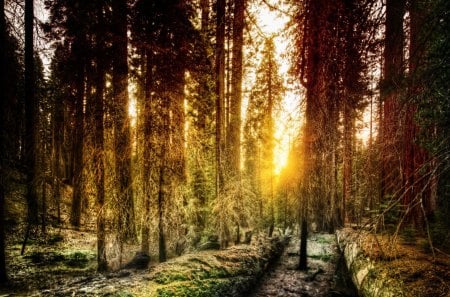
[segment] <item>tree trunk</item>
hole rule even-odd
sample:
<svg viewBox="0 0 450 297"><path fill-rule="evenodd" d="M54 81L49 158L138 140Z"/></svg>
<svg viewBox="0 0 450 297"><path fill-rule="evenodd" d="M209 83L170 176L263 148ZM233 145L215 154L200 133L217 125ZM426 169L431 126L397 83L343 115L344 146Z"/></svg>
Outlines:
<svg viewBox="0 0 450 297"><path fill-rule="evenodd" d="M125 241L129 240L134 241L136 237L135 228L135 220L133 194L131 166L131 150L130 121L128 115L128 103L129 99L128 92L128 53L127 46L128 42L127 31L127 0L118 0L112 2L112 17L113 21L112 25L113 41L112 47L113 57L113 66L112 81L114 104L114 117L115 131L114 135L115 151L115 173L117 181L117 188L118 200L120 204L118 223L119 232L122 240Z"/></svg>
<svg viewBox="0 0 450 297"><path fill-rule="evenodd" d="M6 184L5 175L6 155L7 157L5 144L7 143L6 130L6 121L7 99L5 95L0 96L0 114L2 115L0 118L0 188L0 284L7 282L5 247L5 204ZM1 67L0 84L0 89L5 91L6 83L6 78L7 74L5 69L6 61L6 53L5 49L6 45L6 25L4 5L4 0L0 0L0 62L3 67Z"/></svg>
<svg viewBox="0 0 450 297"><path fill-rule="evenodd" d="M158 203L158 220L159 242L159 262L165 262L167 259L166 243L164 227L164 207L166 190L165 182L166 184L165 177L165 170L164 166L166 166L163 158L162 164L160 166L159 178Z"/></svg>
<svg viewBox="0 0 450 297"><path fill-rule="evenodd" d="M25 156L27 172L27 184L28 224L33 225L37 224L38 220L38 204L36 186L36 127L35 127L37 120L37 105L35 97L35 81L34 58L34 36L33 32L34 10L34 0L26 0L25 3L25 122Z"/></svg>
<svg viewBox="0 0 450 297"><path fill-rule="evenodd" d="M83 48L85 40L79 36L75 42L74 49L76 55L79 59L75 80L76 88L76 94L74 106L75 110L75 116L73 146L73 174L72 179L73 191L70 222L74 226L79 228L81 221L82 197L82 179L84 163L83 165L84 123L84 113L83 109L85 93L85 61Z"/></svg>
<svg viewBox="0 0 450 297"><path fill-rule="evenodd" d="M352 144L353 142L353 112L352 108L348 102L344 102L343 123L344 126L343 139L343 193L341 209L341 220L344 225L346 221L346 203L350 200L352 193L352 174L353 152Z"/></svg>
<svg viewBox="0 0 450 297"><path fill-rule="evenodd" d="M145 52L146 63L145 82L145 100L143 104L143 109L142 113L144 118L144 137L146 145L143 149L143 167L144 207L144 212L141 233L141 251L148 255L150 251L149 243L150 237L150 214L151 185L152 165L151 167L152 155L152 141L151 141L153 133L152 92L152 82L153 84L152 70L153 66L152 51L147 49Z"/></svg>
<svg viewBox="0 0 450 297"><path fill-rule="evenodd" d="M97 196L96 202L97 206L97 271L107 271L106 242L106 233L105 218L106 214L105 205L105 174L104 151L104 96L105 80L104 41L102 36L98 33L97 37L96 60L97 63L95 79L96 79L95 86L95 99L93 103L93 112L94 116L93 131L94 138L93 141L95 158L94 159L94 167L96 171L95 177L95 181Z"/></svg>
<svg viewBox="0 0 450 297"><path fill-rule="evenodd" d="M244 22L245 0L235 0L234 5L233 30L232 68L231 94L229 110L230 110L230 123L227 129L227 144L228 148L227 159L227 165L229 168L231 174L231 178L238 180L240 179L240 144L241 122L242 87L242 80L243 70L242 63L243 35Z"/></svg>
<svg viewBox="0 0 450 297"><path fill-rule="evenodd" d="M386 0L386 7L385 39L384 58L384 85L382 90L383 112L383 122L382 126L383 130L382 134L383 138L382 158L383 174L382 178L383 182L383 189L381 189L383 196L391 196L398 195L400 190L402 165L400 161L402 157L399 153L401 150L401 128L399 121L401 116L400 112L399 89L401 87L404 73L403 56L404 39L403 24L403 19L405 11L405 0Z"/></svg>
<svg viewBox="0 0 450 297"><path fill-rule="evenodd" d="M307 222L306 213L307 212L303 211L304 212L302 216L301 223L300 244L300 251L299 264L298 269L303 271L307 270L307 238L308 234L307 229Z"/></svg>
<svg viewBox="0 0 450 297"><path fill-rule="evenodd" d="M53 203L55 203L57 208L57 221L59 225L61 223L60 202L61 201L60 196L61 169L61 154L63 138L63 127L64 123L63 118L63 102L55 98L53 104L52 133L53 131L52 144L52 187Z"/></svg>
<svg viewBox="0 0 450 297"><path fill-rule="evenodd" d="M224 78L225 76L225 50L224 46L225 36L225 7L226 3L225 0L217 0L216 5L216 38L215 61L216 87L216 161L216 198L218 200L223 187L222 149L223 138L222 140L224 119L223 114L224 106L225 84Z"/></svg>

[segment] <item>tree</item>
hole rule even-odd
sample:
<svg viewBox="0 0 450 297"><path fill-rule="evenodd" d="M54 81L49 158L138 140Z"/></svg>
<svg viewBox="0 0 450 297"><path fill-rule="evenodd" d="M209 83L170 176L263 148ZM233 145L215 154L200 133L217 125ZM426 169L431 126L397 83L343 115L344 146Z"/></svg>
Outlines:
<svg viewBox="0 0 450 297"><path fill-rule="evenodd" d="M216 141L215 145L216 153L216 200L221 200L220 196L222 191L224 182L222 161L223 149L222 149L224 141L223 137L224 127L224 119L225 83L225 12L226 0L217 0L215 5L216 19L216 35L215 58L215 77L216 85L215 89L216 95L216 116L215 120L216 130ZM220 231L221 245L223 247L227 245L229 230L227 230L224 224L219 222L222 227Z"/></svg>
<svg viewBox="0 0 450 297"><path fill-rule="evenodd" d="M274 42L273 37L269 37L265 41L264 47L262 51L262 59L256 73L256 80L251 93L248 104L244 132L245 161L247 176L249 177L251 185L257 197L260 197L260 220L264 219L263 214L264 206L268 212L267 217L270 237L273 231L275 222L274 207L275 186L274 175L274 151L275 143L274 134L275 130L274 123L274 116L276 107L280 104L284 92L283 81L279 75Z"/></svg>
<svg viewBox="0 0 450 297"><path fill-rule="evenodd" d="M7 97L3 94L0 99L0 111L2 115L0 121L0 141L1 145L0 150L0 284L7 281L6 263L5 254L5 224L4 220L5 216L5 207L6 181L5 177L6 155L6 147L3 146L6 142L6 119ZM0 0L0 44L3 44L0 48L0 60L2 65L6 65L7 60L5 51L7 31L6 32L5 6L4 0ZM0 88L5 91L7 73L4 66L1 68L0 83Z"/></svg>
<svg viewBox="0 0 450 297"><path fill-rule="evenodd" d="M25 146L25 152L27 175L27 201L28 207L27 224L27 229L21 253L23 254L30 231L31 227L37 224L38 220L38 212L36 182L36 130L35 125L37 121L37 103L35 99L35 80L34 57L34 36L33 32L34 28L34 0L26 0L25 5L25 80L24 84L25 94Z"/></svg>
<svg viewBox="0 0 450 297"><path fill-rule="evenodd" d="M166 260L167 252L168 228L179 212L172 211L176 203L175 199L186 179L185 169L185 121L184 100L185 76L186 70L195 71L196 67L192 57L198 57L198 53L202 51L197 48L199 38L191 23L190 18L193 10L190 3L181 0L171 1L138 1L134 8L135 17L133 27L134 43L140 56L143 72L141 80L141 86L145 99L142 103L143 127L143 135L148 143L143 152L144 199L145 219L143 223L143 241L140 248L144 251L148 249L148 242L147 235L150 231L148 225L150 217L150 196L155 197L154 204L158 222L157 230L159 239L159 257L161 262Z"/></svg>
<svg viewBox="0 0 450 297"><path fill-rule="evenodd" d="M403 51L404 47L404 42L403 19L405 11L405 0L396 1L394 0L387 0L386 5L385 33L383 58L384 60L383 83L381 93L383 105L381 126L382 154L381 189L381 198L383 199L387 196L399 196L399 185L401 185L400 175L401 165L398 160L401 160L400 150L401 131L399 123L400 116L400 108L399 93L400 87L403 83L404 67Z"/></svg>
<svg viewBox="0 0 450 297"><path fill-rule="evenodd" d="M336 1L332 3L324 1L307 1L299 8L297 21L299 29L296 38L298 52L296 70L302 84L306 89L306 99L305 122L302 133L302 156L307 156L303 164L300 190L301 200L301 239L299 269L306 269L307 218L310 208L319 230L333 231L345 218L345 199L339 204L338 175L337 165L340 140L339 132L340 114L343 114L344 130L344 164L344 199L348 198L351 192L351 172L353 127L357 109L361 108L364 104L365 85L364 81L365 67L362 61L366 33L367 13L366 3L358 3L351 1Z"/></svg>
<svg viewBox="0 0 450 297"><path fill-rule="evenodd" d="M416 110L413 118L417 124L416 145L420 146L416 153L415 165L418 166L410 178L414 180L414 196L410 197L419 202L420 207L419 211L420 216L416 223L419 228L426 227L427 232L431 230L433 244L447 246L449 242L445 232L439 232L438 229L447 230L450 225L449 180L449 154L450 142L448 136L450 112L450 108L448 81L450 77L450 69L448 61L450 50L450 40L448 32L450 28L449 1L436 0L434 1L413 1L411 9L411 46L410 67L410 94L411 102ZM424 148L426 152L424 160L420 149Z"/></svg>
<svg viewBox="0 0 450 297"><path fill-rule="evenodd" d="M114 107L114 119L115 131L114 135L116 163L115 164L115 173L118 187L117 191L118 199L120 205L118 221L119 235L121 244L126 240L134 240L136 236L135 231L134 205L131 168L131 147L130 124L128 113L128 104L129 100L128 89L128 51L127 47L128 43L127 31L128 25L127 19L128 9L126 0L112 1L112 17L111 30L113 35L112 52L114 53L112 61L112 79Z"/></svg>
<svg viewBox="0 0 450 297"><path fill-rule="evenodd" d="M210 176L214 174L214 102L215 98L214 89L214 76L213 61L209 58L212 56L213 48L212 40L213 26L211 25L210 0L200 0L201 13L200 18L201 18L200 37L196 44L196 52L193 58L197 63L194 62L195 68L189 70L186 85L188 89L186 99L188 106L187 119L189 129L187 135L187 140L188 144L186 153L187 159L188 176L192 195L190 202L195 209L190 218L191 230L198 234L204 231L208 224L209 204L212 194L211 192L214 188L214 179ZM195 245L198 237L194 236L193 244Z"/></svg>
<svg viewBox="0 0 450 297"><path fill-rule="evenodd" d="M217 0L215 5L216 11L216 37L215 60L216 91L216 172L216 197L218 197L223 186L222 157L222 153L224 125L224 119L223 115L224 107L225 83L224 79L225 73L225 49L224 45L225 37L225 7L226 3L225 0Z"/></svg>
<svg viewBox="0 0 450 297"><path fill-rule="evenodd" d="M97 207L97 271L106 271L107 267L106 246L106 226L105 219L106 215L105 202L105 175L104 152L104 98L106 78L107 61L105 57L106 47L106 41L104 35L104 30L106 26L105 21L105 17L103 14L103 8L101 5L98 14L98 19L97 23L95 57L96 62L95 85L95 96L92 103L93 107L93 114L94 118L93 129L94 152L96 155L94 158L95 178L97 197L96 201Z"/></svg>
<svg viewBox="0 0 450 297"><path fill-rule="evenodd" d="M227 156L227 165L230 170L230 180L239 180L240 162L240 151L241 117L242 93L242 86L243 64L242 58L243 42L244 15L246 3L246 0L235 0L234 3L233 26L233 38L232 61L231 92L232 92L229 105L230 119L229 125L227 127L227 145L228 149Z"/></svg>

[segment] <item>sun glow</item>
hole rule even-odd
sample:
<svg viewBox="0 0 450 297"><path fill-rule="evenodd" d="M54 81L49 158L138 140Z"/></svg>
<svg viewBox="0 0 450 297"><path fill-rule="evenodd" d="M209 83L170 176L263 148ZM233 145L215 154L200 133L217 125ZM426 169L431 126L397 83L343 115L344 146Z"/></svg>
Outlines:
<svg viewBox="0 0 450 297"><path fill-rule="evenodd" d="M137 107L136 88L136 85L132 83L129 83L128 87L129 97L128 110L128 114L130 118L130 123L131 127L136 127L137 118L138 114Z"/></svg>
<svg viewBox="0 0 450 297"><path fill-rule="evenodd" d="M258 32L266 37L273 36L276 50L277 64L278 62L280 76L285 79L284 84L287 89L278 110L276 110L274 115L275 131L274 135L275 141L275 145L273 158L274 166L274 174L278 176L287 164L290 149L291 149L294 137L298 134L300 124L298 120L300 117L300 95L289 82L289 70L290 66L289 62L285 57L287 56L289 40L285 33L285 29L290 18L284 11L288 11L290 8L285 5L277 3L267 0L268 5L264 3L260 4L254 4L249 7L250 13L255 16L255 21ZM272 9L268 6L280 8L277 10Z"/></svg>

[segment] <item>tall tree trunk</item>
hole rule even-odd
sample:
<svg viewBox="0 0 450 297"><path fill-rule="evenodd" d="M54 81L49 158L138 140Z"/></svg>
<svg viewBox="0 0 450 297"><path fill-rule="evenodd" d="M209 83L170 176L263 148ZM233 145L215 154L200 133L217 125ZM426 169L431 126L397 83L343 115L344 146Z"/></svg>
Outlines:
<svg viewBox="0 0 450 297"><path fill-rule="evenodd" d="M216 38L215 61L216 89L216 199L218 199L223 187L224 178L223 180L222 155L223 131L224 119L223 114L224 106L225 84L225 49L224 45L225 37L225 7L226 3L225 0L216 0Z"/></svg>
<svg viewBox="0 0 450 297"><path fill-rule="evenodd" d="M407 102L404 126L404 141L403 145L404 151L404 162L403 181L404 193L403 204L406 205L416 204L417 199L422 199L427 214L432 213L436 207L436 198L431 188L433 184L434 175L432 163L426 151L418 145L415 141L418 136L420 128L414 119L417 109L414 103ZM420 86L418 86L415 78L419 70L421 61L425 52L422 29L424 24L424 18L428 9L426 1L418 0L409 0L409 7L410 22L409 59L409 94L412 98L420 92ZM409 214L413 217L416 228L420 229L424 227L425 221L420 205L416 205ZM430 178L424 178L424 174L430 174ZM425 170L426 162L431 165Z"/></svg>
<svg viewBox="0 0 450 297"><path fill-rule="evenodd" d="M5 173L6 157L7 157L5 144L7 143L6 119L7 101L5 94L0 97L0 114L2 115L0 118L0 284L7 282L6 260L5 253L5 203L6 179L5 181L6 171ZM2 67L1 66L0 85L0 89L5 91L6 83L6 78L7 74L5 69L6 61L6 25L4 5L6 1L0 0L0 60Z"/></svg>
<svg viewBox="0 0 450 297"><path fill-rule="evenodd" d="M34 58L33 30L34 12L34 0L26 0L25 3L25 88L25 127L24 148L25 162L27 173L27 205L28 209L27 216L27 225L26 232L21 252L22 256L25 251L26 244L32 227L37 225L38 221L38 203L36 185L36 133L37 113L37 105L35 97L35 81Z"/></svg>
<svg viewBox="0 0 450 297"><path fill-rule="evenodd" d="M306 212L308 211L303 211L300 229L301 227L300 234L300 252L298 269L304 271L308 269L307 264L307 239L308 235L307 224L307 216Z"/></svg>
<svg viewBox="0 0 450 297"><path fill-rule="evenodd" d="M268 89L266 123L266 129L265 133L267 133L265 147L262 149L266 150L264 158L267 163L267 172L265 173L269 175L269 188L270 216L269 237L271 237L275 226L275 221L274 180L274 164L273 160L274 150L274 128L273 117L274 99L273 72L274 64L273 57L274 53L269 51L268 72Z"/></svg>
<svg viewBox="0 0 450 297"><path fill-rule="evenodd" d="M244 22L245 0L235 0L234 5L233 30L232 68L231 94L230 103L230 123L227 129L227 147L228 145L227 161L231 174L231 178L238 180L240 179L240 145L241 123L242 86L243 64L242 58L243 46L243 34Z"/></svg>
<svg viewBox="0 0 450 297"><path fill-rule="evenodd" d="M144 253L149 254L150 250L149 244L150 236L150 202L152 190L151 189L151 182L152 168L151 164L152 158L152 143L151 139L153 134L152 91L153 76L152 75L153 61L152 50L146 50L145 53L146 64L145 81L145 100L143 104L143 109L142 113L144 118L144 138L146 142L143 153L143 166L144 200L144 216L141 232L141 251Z"/></svg>
<svg viewBox="0 0 450 297"><path fill-rule="evenodd" d="M342 194L341 217L342 223L345 224L346 220L346 203L350 200L352 193L352 175L353 153L353 149L352 145L353 141L353 110L349 102L344 102L343 121L344 130L343 135L343 189Z"/></svg>
<svg viewBox="0 0 450 297"><path fill-rule="evenodd" d="M52 184L53 203L55 203L57 208L57 221L59 225L61 223L60 202L61 201L60 196L61 169L61 154L63 138L63 127L64 123L63 118L63 102L55 98L55 100L53 103L53 125L52 130L53 134L52 141L52 178L53 186Z"/></svg>
<svg viewBox="0 0 450 297"><path fill-rule="evenodd" d="M384 60L384 85L382 90L383 112L382 136L383 138L382 158L383 174L382 179L383 181L382 196L391 196L399 194L401 182L401 163L402 156L398 154L401 150L401 127L399 123L400 115L399 88L401 87L404 73L403 56L404 43L403 20L405 9L405 0L386 0L386 12Z"/></svg>
<svg viewBox="0 0 450 297"><path fill-rule="evenodd" d="M112 2L112 17L113 21L112 25L113 39L112 50L113 54L113 69L112 80L114 103L114 115L115 131L114 135L115 151L115 173L117 181L117 192L120 203L119 218L118 224L121 241L128 240L134 241L136 237L135 230L135 221L131 166L131 148L130 121L128 115L128 103L129 99L128 92L128 53L127 46L128 42L127 31L127 13L128 9L126 0L118 0Z"/></svg>
<svg viewBox="0 0 450 297"><path fill-rule="evenodd" d="M95 87L96 91L93 109L94 119L93 131L94 137L93 141L95 158L94 159L94 167L96 171L95 178L97 197L97 260L97 271L107 271L106 242L106 228L105 219L106 215L105 204L105 174L104 151L104 97L105 79L104 42L103 37L98 34L97 36L96 61L97 63L95 79L96 77Z"/></svg>
<svg viewBox="0 0 450 297"><path fill-rule="evenodd" d="M76 79L76 94L74 106L75 110L75 116L73 144L73 174L72 179L73 191L70 222L74 227L79 227L81 223L82 195L82 179L84 163L83 165L84 123L84 113L83 109L85 93L85 62L84 53L82 49L84 41L78 38L76 46L76 54L79 59L79 63L77 66Z"/></svg>
<svg viewBox="0 0 450 297"><path fill-rule="evenodd" d="M307 254L306 243L307 239L308 209L310 204L314 198L315 184L318 173L317 168L319 160L317 148L318 137L320 135L317 111L321 109L320 103L317 99L320 94L320 74L319 70L320 66L319 37L320 27L320 13L324 4L324 0L320 1L310 0L305 3L305 15L303 33L303 56L308 58L302 62L305 66L301 71L300 75L302 82L306 88L306 102L305 121L303 137L303 141L302 156L308 156L304 161L302 177L302 182L300 218L301 222L299 269L303 270L307 270Z"/></svg>
<svg viewBox="0 0 450 297"><path fill-rule="evenodd" d="M159 245L159 262L164 262L167 260L166 241L164 227L164 210L166 195L166 191L167 191L165 183L167 183L165 173L166 169L165 168L166 164L165 160L166 156L163 156L162 162L160 165L159 175L158 194L158 227L159 241L158 239Z"/></svg>
<svg viewBox="0 0 450 297"><path fill-rule="evenodd" d="M185 139L185 120L184 101L185 73L183 68L178 69L173 69L173 80L172 84L173 90L171 95L169 108L171 112L171 116L169 126L170 137L171 141L169 142L170 146L169 150L171 153L171 164L173 175L175 176L178 183L184 182L186 180Z"/></svg>

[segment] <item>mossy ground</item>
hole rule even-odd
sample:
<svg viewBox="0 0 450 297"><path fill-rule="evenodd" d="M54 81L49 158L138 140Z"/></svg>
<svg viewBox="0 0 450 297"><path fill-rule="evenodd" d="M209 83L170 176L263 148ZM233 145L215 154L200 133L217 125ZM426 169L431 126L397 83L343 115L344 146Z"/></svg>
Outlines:
<svg viewBox="0 0 450 297"><path fill-rule="evenodd" d="M416 234L410 234L411 230L406 230L400 237L396 238L389 234L374 234L366 231L354 230L347 228L341 231L346 241L350 241L354 243L358 243L360 257L371 263L372 267L366 276L367 282L373 284L377 282L379 288L386 288L391 286L393 291L400 289L402 293L393 293L392 296L407 296L420 297L443 296L450 296L450 256L437 250L434 259L430 250L424 249L428 242L426 238L422 238ZM354 271L362 268L354 265Z"/></svg>
<svg viewBox="0 0 450 297"><path fill-rule="evenodd" d="M241 245L220 251L204 251L193 254L188 254L168 262L152 267L148 277L148 282L131 290L134 296L156 297L194 297L245 296L274 259L283 251L283 243L278 239L262 239L259 244L249 245Z"/></svg>

